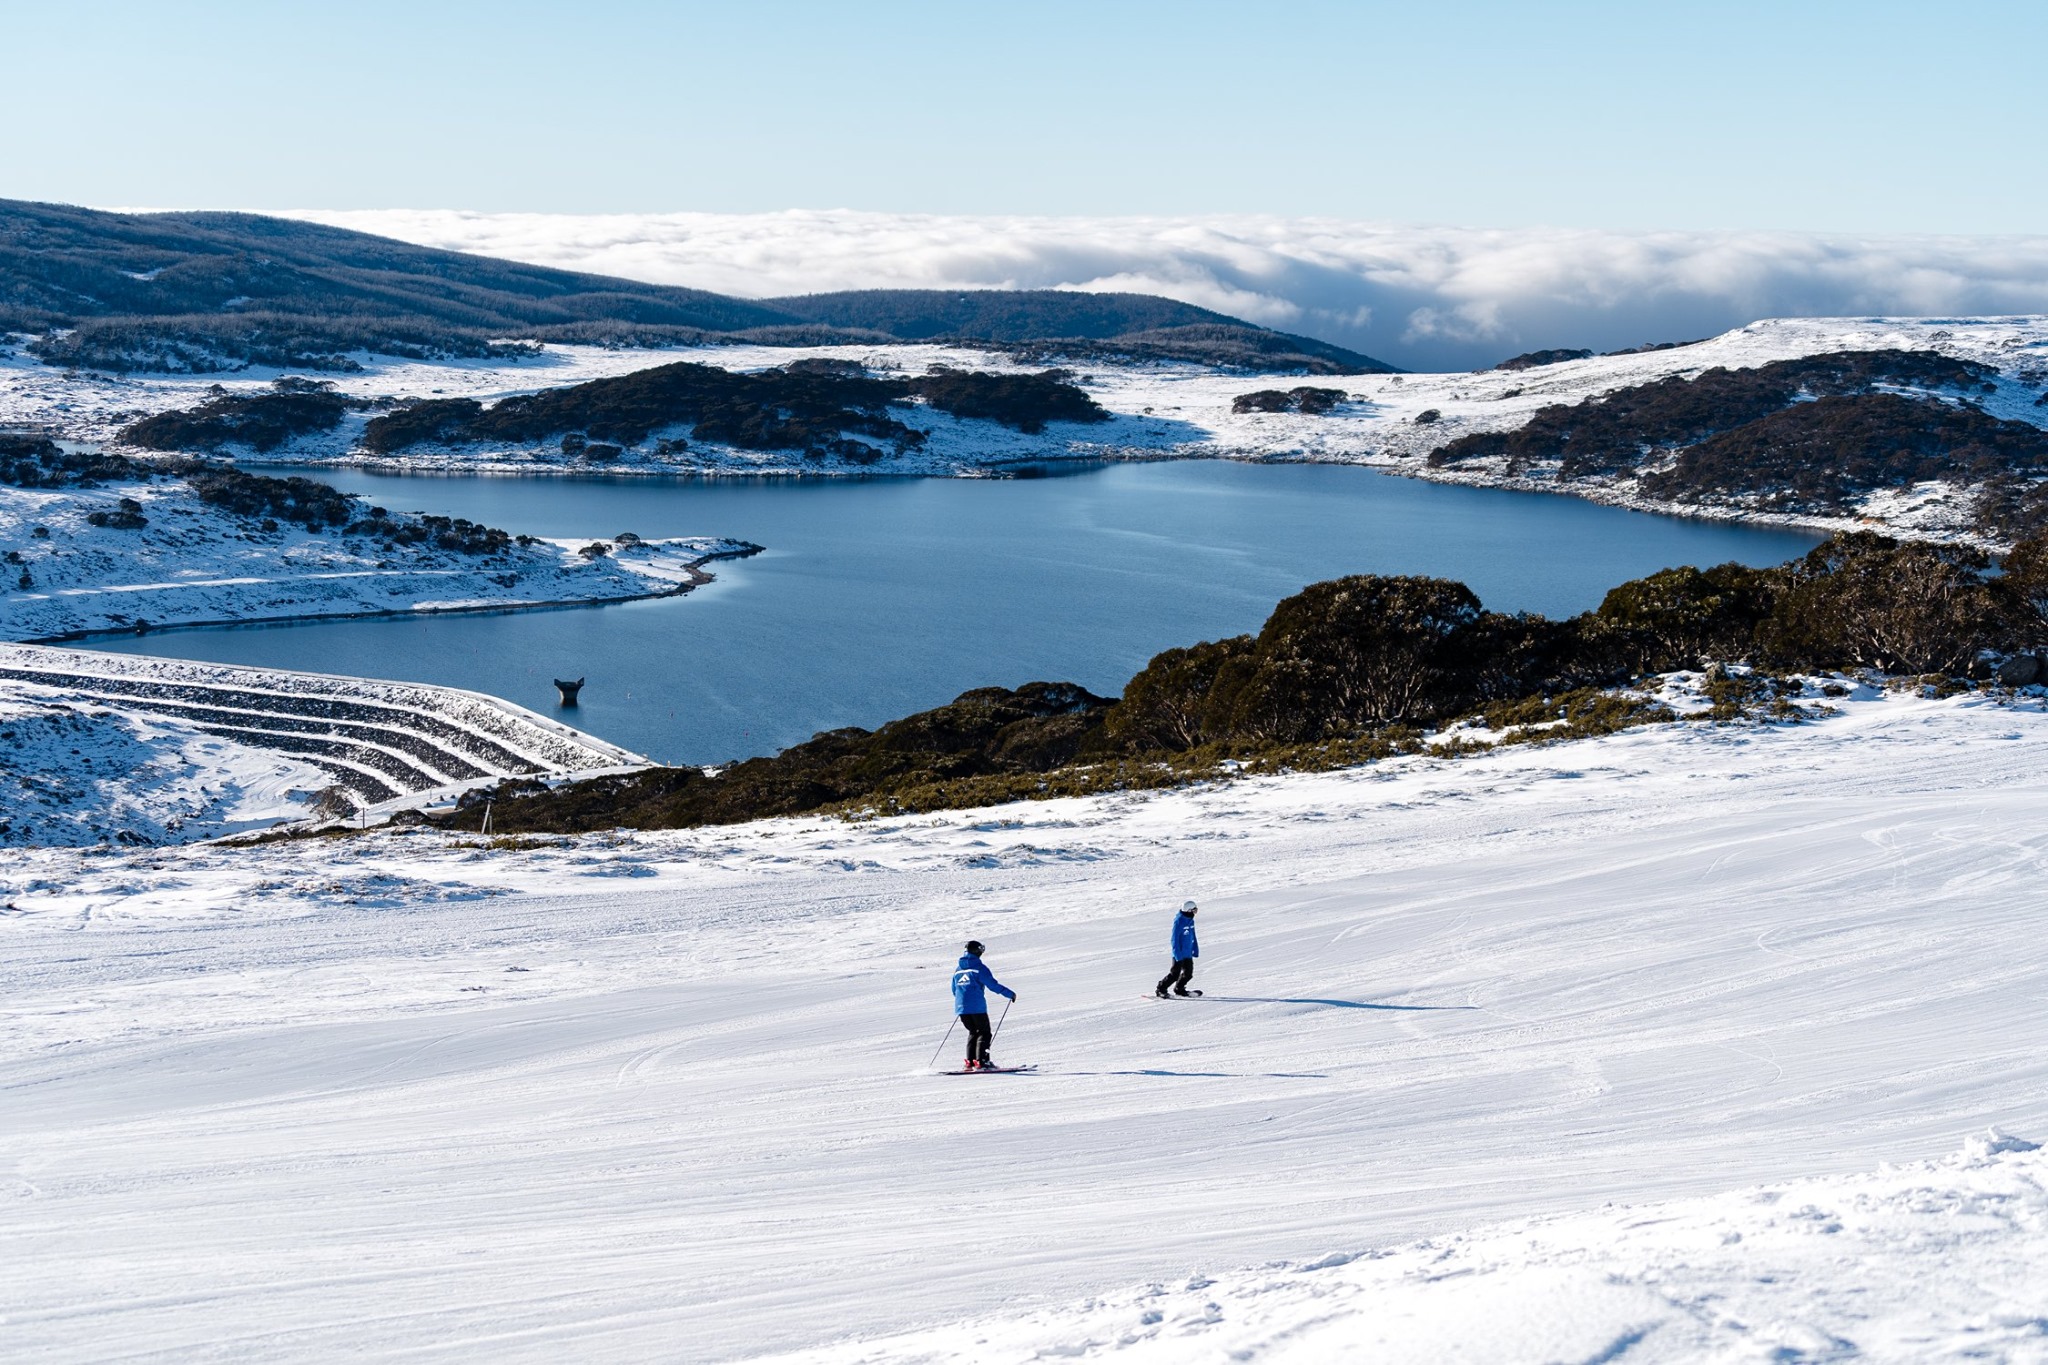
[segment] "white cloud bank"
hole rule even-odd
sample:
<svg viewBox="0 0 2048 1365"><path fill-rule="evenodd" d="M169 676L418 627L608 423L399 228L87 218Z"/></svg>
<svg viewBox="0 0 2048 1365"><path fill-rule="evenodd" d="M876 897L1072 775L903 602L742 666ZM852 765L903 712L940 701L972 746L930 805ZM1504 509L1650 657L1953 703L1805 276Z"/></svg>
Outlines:
<svg viewBox="0 0 2048 1365"><path fill-rule="evenodd" d="M1708 335L1766 316L1970 315L2048 312L2048 236L1829 236L1782 232L1619 232L1555 229L1494 230L1395 226L1327 219L954 217L841 211L580 215L419 210L301 211L291 216L452 249L751 297L858 288L1068 288L1155 293L1344 344L1410 368L1469 368L1538 347L1583 346L1601 350Z"/></svg>

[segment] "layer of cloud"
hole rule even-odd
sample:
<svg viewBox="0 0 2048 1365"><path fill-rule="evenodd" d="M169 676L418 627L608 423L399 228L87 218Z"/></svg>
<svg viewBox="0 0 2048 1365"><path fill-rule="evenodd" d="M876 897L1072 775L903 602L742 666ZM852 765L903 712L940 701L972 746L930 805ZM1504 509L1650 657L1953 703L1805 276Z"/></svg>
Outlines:
<svg viewBox="0 0 2048 1365"><path fill-rule="evenodd" d="M958 217L830 211L735 214L581 215L378 210L298 213L294 216L435 246L751 297L859 288L1070 288L1155 293L1344 344L1408 368L1468 368L1541 346L1605 349L1709 335L1766 316L1973 315L2048 312L2048 236L1978 238L1929 236L1851 237L1772 232L1615 232L1553 229L1497 230L1397 226L1324 219Z"/></svg>

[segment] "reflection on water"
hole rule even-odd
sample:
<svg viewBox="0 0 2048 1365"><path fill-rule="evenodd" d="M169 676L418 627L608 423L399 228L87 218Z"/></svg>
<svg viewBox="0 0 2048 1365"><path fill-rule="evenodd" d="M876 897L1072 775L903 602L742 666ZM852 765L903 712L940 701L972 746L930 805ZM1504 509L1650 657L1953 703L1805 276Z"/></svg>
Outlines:
<svg viewBox="0 0 2048 1365"><path fill-rule="evenodd" d="M706 762L772 751L827 728L875 723L943 702L969 687L1063 678L1112 694L1159 649L1257 629L1276 601L1310 582L1350 573L1412 573L1463 579L1490 608L1568 614L1594 606L1612 584L1673 564L1777 563L1817 543L1812 534L1652 516L1561 497L1429 484L1347 467L1196 462L1107 465L1060 477L1000 481L967 479L773 480L486 478L320 474L391 509L464 516L512 531L559 536L716 534L766 545L763 556L713 567L719 581L686 597L612 607L183 631L94 642L96 648L422 681L478 689L548 712L556 704L551 678L588 676L581 707L564 718L603 737L670 762Z"/></svg>

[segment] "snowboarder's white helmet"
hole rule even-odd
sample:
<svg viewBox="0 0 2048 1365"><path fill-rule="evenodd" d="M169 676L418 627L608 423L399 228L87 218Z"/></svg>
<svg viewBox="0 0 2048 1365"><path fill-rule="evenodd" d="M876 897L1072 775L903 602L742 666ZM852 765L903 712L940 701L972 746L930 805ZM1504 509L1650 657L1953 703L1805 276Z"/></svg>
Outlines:
<svg viewBox="0 0 2048 1365"><path fill-rule="evenodd" d="M1185 901L1181 909L1181 913L1186 914L1192 914L1196 912L1198 907L1193 900Z"/></svg>

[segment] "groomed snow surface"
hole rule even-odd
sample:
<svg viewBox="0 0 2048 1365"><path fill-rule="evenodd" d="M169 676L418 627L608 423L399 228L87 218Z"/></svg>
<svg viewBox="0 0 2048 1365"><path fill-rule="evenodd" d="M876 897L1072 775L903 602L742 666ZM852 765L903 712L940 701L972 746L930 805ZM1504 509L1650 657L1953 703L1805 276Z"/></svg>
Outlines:
<svg viewBox="0 0 2048 1365"><path fill-rule="evenodd" d="M1137 1360L2048 1359L2042 1156L2009 1139L2048 1134L2048 951L2039 914L2048 859L2048 716L2039 697L1926 699L1864 689L1802 726L1656 726L1597 741L1155 794L1029 804L860 825L814 820L501 846L421 832L242 849L0 851L1 1355L14 1359L720 1360L806 1349L829 1361L1100 1355ZM994 1053L1037 1074L937 1077L953 956L971 934L1019 996ZM1153 1001L1173 906L1202 903L1201 1002Z"/></svg>

